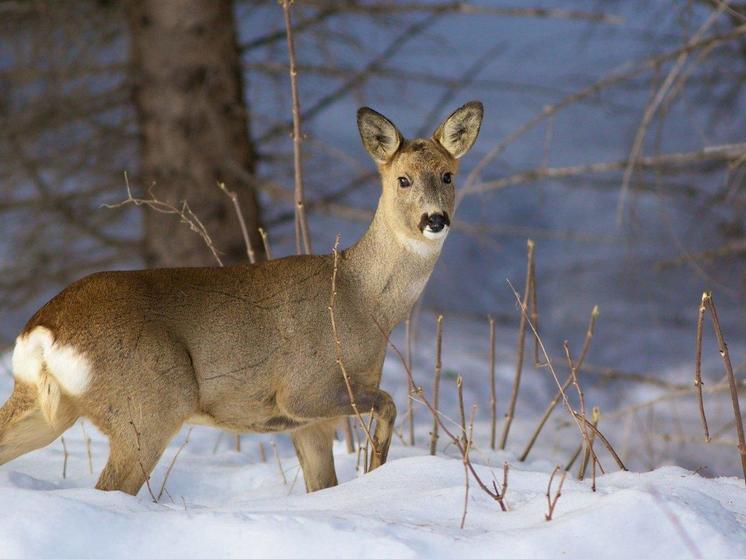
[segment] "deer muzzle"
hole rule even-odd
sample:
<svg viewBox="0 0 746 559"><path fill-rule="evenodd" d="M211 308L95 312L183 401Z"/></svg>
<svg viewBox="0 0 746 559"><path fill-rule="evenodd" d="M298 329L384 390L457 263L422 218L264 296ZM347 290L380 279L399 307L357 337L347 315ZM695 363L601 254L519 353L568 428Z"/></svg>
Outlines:
<svg viewBox="0 0 746 559"><path fill-rule="evenodd" d="M450 219L447 212L435 212L427 214L428 213L422 215L420 223L420 228L426 238L431 239L439 239L445 236L450 225Z"/></svg>

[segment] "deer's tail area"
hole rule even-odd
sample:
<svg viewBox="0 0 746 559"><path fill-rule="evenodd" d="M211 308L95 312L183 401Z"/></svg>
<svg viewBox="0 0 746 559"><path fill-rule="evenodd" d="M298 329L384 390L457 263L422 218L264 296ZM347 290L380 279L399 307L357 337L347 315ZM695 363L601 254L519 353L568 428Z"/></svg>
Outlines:
<svg viewBox="0 0 746 559"><path fill-rule="evenodd" d="M13 372L15 379L15 384L12 394L0 409L0 465L28 452L45 446L53 441L77 420L77 413L64 393L59 379L50 372L44 350L46 345L36 340L18 338L13 357Z"/></svg>

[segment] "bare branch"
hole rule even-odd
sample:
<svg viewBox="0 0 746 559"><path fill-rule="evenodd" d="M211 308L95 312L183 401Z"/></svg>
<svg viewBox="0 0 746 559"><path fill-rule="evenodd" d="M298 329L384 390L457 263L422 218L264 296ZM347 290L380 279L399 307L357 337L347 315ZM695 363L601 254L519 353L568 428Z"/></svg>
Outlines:
<svg viewBox="0 0 746 559"><path fill-rule="evenodd" d="M302 140L300 103L298 90L297 77L296 58L291 19L290 0L282 0L282 6L287 38L287 44L290 68L289 69L291 87L292 103L294 162L294 173L295 195L294 199L295 207L296 235L296 254L311 254L311 245L304 205L304 195L301 146Z"/></svg>
<svg viewBox="0 0 746 559"><path fill-rule="evenodd" d="M508 410L505 416L505 421L501 438L500 447L501 450L505 449L512 421L514 416L518 393L520 388L521 377L524 360L526 325L527 315L522 312L520 318L518 335L517 358L516 369L511 396ZM535 244L530 238L527 242L527 268L525 288L523 299L521 304L525 307L528 303L530 299L531 289L531 271L533 267L534 253Z"/></svg>

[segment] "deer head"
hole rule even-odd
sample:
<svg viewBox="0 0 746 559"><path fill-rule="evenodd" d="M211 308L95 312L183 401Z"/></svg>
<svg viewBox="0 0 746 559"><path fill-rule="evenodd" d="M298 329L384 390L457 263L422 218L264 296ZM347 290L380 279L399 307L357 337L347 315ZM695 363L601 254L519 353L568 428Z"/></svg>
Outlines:
<svg viewBox="0 0 746 559"><path fill-rule="evenodd" d="M387 225L402 242L408 245L420 246L425 243L433 248L440 245L447 235L454 212L455 196L455 179L458 168L458 161L473 145L479 132L484 109L480 102L472 101L453 112L436 130L430 139L406 140L391 121L379 113L367 107L360 108L357 115L358 128L365 148L376 163L381 177L382 189L380 207L383 211Z"/></svg>

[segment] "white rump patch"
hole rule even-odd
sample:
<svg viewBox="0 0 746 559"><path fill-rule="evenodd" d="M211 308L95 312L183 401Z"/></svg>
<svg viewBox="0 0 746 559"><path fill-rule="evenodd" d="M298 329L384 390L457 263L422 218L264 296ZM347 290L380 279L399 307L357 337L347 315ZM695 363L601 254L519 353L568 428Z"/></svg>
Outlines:
<svg viewBox="0 0 746 559"><path fill-rule="evenodd" d="M91 376L91 368L88 359L74 348L70 346L56 343L50 330L42 326L38 326L28 333L17 338L12 358L13 376L20 381L39 386L44 382L44 372L52 376L60 385L65 392L74 395L80 395L87 389Z"/></svg>

